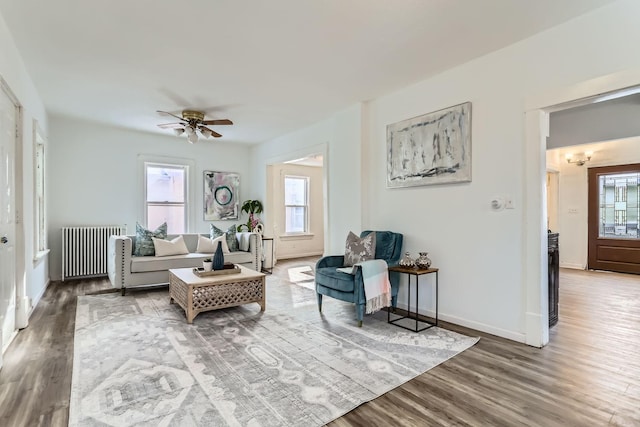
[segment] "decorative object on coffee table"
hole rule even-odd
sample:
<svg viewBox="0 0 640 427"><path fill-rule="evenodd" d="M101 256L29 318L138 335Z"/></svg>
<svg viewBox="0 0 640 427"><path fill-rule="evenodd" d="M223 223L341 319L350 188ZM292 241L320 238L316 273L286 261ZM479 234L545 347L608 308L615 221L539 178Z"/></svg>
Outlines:
<svg viewBox="0 0 640 427"><path fill-rule="evenodd" d="M213 264L212 266L213 270L222 270L224 267L224 256L221 242L218 242L218 245L215 253L213 259Z"/></svg>
<svg viewBox="0 0 640 427"><path fill-rule="evenodd" d="M431 261L428 257L428 252L419 252L419 256L415 261L415 266L419 268L426 269L428 269L431 265Z"/></svg>
<svg viewBox="0 0 640 427"><path fill-rule="evenodd" d="M206 258L208 259L203 260L203 265L204 271L212 271L212 265L213 263L211 258Z"/></svg>
<svg viewBox="0 0 640 427"><path fill-rule="evenodd" d="M411 257L410 252L406 251L404 256L399 262L400 267L401 266L408 267L412 267L416 264L415 263L414 259Z"/></svg>

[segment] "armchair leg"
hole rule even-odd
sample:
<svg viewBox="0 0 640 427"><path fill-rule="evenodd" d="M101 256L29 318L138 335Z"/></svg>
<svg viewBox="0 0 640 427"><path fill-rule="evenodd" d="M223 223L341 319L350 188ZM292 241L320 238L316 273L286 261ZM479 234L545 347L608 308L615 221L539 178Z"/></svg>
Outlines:
<svg viewBox="0 0 640 427"><path fill-rule="evenodd" d="M126 289L127 288L123 287L121 289L121 296L125 296Z"/></svg>
<svg viewBox="0 0 640 427"><path fill-rule="evenodd" d="M323 295L319 293L317 293L317 300L319 312L322 312L322 299Z"/></svg>
<svg viewBox="0 0 640 427"><path fill-rule="evenodd" d="M392 296L391 301L391 312L395 313L396 312L397 302L397 294L396 296Z"/></svg>
<svg viewBox="0 0 640 427"><path fill-rule="evenodd" d="M356 304L356 317L358 321L358 327L362 327L362 321L364 316L365 308L365 304Z"/></svg>

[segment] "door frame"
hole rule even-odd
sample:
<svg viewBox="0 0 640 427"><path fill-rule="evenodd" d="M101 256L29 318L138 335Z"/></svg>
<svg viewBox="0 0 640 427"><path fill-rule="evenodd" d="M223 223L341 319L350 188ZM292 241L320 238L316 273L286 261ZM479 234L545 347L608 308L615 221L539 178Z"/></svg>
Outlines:
<svg viewBox="0 0 640 427"><path fill-rule="evenodd" d="M640 85L640 68L635 68L576 83L572 85L529 96L525 100L525 141L524 154L521 161L524 172L523 253L522 266L522 280L524 293L525 339L526 344L537 347L545 346L549 340L548 286L547 282L548 268L547 262L546 199L546 139L549 133L549 113L591 103L593 97L616 92Z"/></svg>

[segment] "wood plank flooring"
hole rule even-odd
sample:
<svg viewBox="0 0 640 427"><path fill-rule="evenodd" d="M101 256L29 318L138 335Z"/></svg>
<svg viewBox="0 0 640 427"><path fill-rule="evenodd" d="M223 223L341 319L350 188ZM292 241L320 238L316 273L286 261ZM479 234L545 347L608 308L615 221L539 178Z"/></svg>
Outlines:
<svg viewBox="0 0 640 427"><path fill-rule="evenodd" d="M562 269L560 275L560 321L551 331L551 343L541 350L465 328L441 322L441 326L466 334L483 337L474 347L390 392L354 410L329 424L333 427L354 426L435 426L446 425L493 426L640 426L640 276ZM67 426L72 367L76 296L110 290L107 279L60 282L51 284L31 317L29 327L21 331L4 355L4 366L0 373L0 426ZM275 275L286 279L288 268L314 264L314 258L280 261L274 270Z"/></svg>

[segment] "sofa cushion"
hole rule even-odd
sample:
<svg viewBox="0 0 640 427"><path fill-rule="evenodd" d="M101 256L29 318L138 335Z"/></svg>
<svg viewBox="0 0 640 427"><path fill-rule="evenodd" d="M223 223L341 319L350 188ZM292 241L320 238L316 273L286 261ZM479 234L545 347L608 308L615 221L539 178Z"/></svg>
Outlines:
<svg viewBox="0 0 640 427"><path fill-rule="evenodd" d="M376 252L376 233L373 232L361 238L350 231L346 241L344 260L344 267L348 267L360 262L374 259Z"/></svg>
<svg viewBox="0 0 640 427"><path fill-rule="evenodd" d="M221 230L212 223L210 226L210 235L211 239L225 235L226 235L227 242L228 248L230 252L238 251L239 247L236 234L237 230L235 225L231 225L226 231Z"/></svg>
<svg viewBox="0 0 640 427"><path fill-rule="evenodd" d="M201 267L204 259L211 257L211 254L195 253L191 253L183 255L175 255L158 257L158 256L131 257L131 272L134 273L160 271L177 268L184 268ZM224 255L225 262L230 262L236 264L252 262L252 254L248 252L237 251Z"/></svg>
<svg viewBox="0 0 640 427"><path fill-rule="evenodd" d="M160 239L153 237L152 238L154 245L155 252L155 256L161 256L180 255L189 253L189 252L185 244L183 236L179 236L171 240Z"/></svg>
<svg viewBox="0 0 640 427"><path fill-rule="evenodd" d="M217 249L218 243L222 243L222 248L223 254L227 254L230 252L227 244L226 235L211 239L204 236L198 236L198 243L196 252L201 253L214 254Z"/></svg>
<svg viewBox="0 0 640 427"><path fill-rule="evenodd" d="M176 268L201 267L204 259L211 256L206 254L188 253L190 254L165 256L161 257L154 256L132 257L131 262L131 273L158 271Z"/></svg>
<svg viewBox="0 0 640 427"><path fill-rule="evenodd" d="M135 246L133 252L134 256L155 256L155 249L152 238L153 237L161 239L166 239L167 235L167 224L166 222L162 224L154 231L149 230L143 227L138 223L136 223L136 235Z"/></svg>

